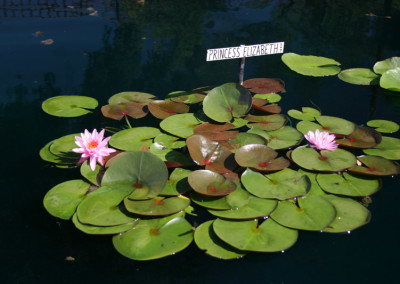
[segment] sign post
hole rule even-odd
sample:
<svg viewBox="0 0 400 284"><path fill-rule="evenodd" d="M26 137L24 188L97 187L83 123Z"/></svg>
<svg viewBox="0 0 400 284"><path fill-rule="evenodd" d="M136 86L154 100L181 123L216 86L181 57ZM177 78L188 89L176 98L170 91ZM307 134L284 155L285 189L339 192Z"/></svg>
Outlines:
<svg viewBox="0 0 400 284"><path fill-rule="evenodd" d="M268 43L253 45L242 45L235 47L229 47L214 49L208 49L207 54L206 61L212 61L232 59L241 59L240 61L238 79L238 83L243 84L244 73L245 59L247 57L259 56L266 55L284 53L284 42L276 42L274 43Z"/></svg>

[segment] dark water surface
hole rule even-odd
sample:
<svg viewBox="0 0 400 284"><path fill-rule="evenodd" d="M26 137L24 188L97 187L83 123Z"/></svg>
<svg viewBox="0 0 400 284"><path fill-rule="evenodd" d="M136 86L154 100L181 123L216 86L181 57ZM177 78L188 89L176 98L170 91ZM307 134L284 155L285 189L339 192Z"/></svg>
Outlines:
<svg viewBox="0 0 400 284"><path fill-rule="evenodd" d="M371 68L376 61L400 55L400 1L317 1L252 0L246 1L121 1L16 1L7 0L0 3L0 116L2 160L1 167L1 255L0 278L3 283L231 283L398 283L400 219L399 198L400 177L384 178L381 191L372 196L373 202L369 207L372 213L371 223L348 234L326 234L302 231L296 245L284 253L270 254L251 254L239 260L223 261L207 256L194 245L173 256L155 261L139 262L130 260L118 254L112 245L110 236L88 236L75 229L71 222L57 220L44 210L42 200L47 191L58 183L79 177L78 171L53 168L39 159L38 152L49 141L67 134L103 127L113 122L102 118L98 109L94 114L71 119L50 117L41 111L41 101L56 95L83 95L95 97L103 106L111 95L123 91L140 91L152 93L162 98L169 92L236 81L238 60L205 62L206 50L212 48L280 41L286 41L285 51L331 57L342 63L342 68L362 67ZM280 60L280 54L246 59L245 79L261 77L281 78L285 81L287 90L280 104L284 110L317 104L326 115L339 116L362 125L371 119L386 119L400 122L400 96L389 95L378 88L346 84L336 77L318 78L300 76L290 71ZM55 42L49 45L40 44L47 38ZM73 256L76 261L65 261L66 256ZM37 37L32 34L38 31L44 33Z"/></svg>

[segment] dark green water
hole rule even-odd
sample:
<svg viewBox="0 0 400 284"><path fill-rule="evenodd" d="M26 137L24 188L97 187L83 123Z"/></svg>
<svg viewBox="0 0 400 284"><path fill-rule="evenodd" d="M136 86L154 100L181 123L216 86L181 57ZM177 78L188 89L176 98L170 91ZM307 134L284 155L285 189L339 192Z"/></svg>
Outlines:
<svg viewBox="0 0 400 284"><path fill-rule="evenodd" d="M376 61L400 55L400 1L269 1L265 0L233 1L144 1L144 5L131 1L64 1L75 8L64 8L63 1L10 1L0 3L0 118L2 159L1 168L1 253L0 278L3 283L92 283L242 283L246 282L269 283L396 283L399 264L399 177L383 179L383 189L373 196L371 223L348 234L329 234L302 232L295 246L282 254L253 254L239 260L223 261L207 256L194 245L173 256L155 261L136 262L119 255L112 246L111 237L91 236L80 233L71 223L55 219L43 209L42 200L46 192L56 184L79 176L78 171L53 168L39 159L38 152L49 141L67 134L108 125L112 122L101 118L99 111L87 116L70 119L50 117L41 111L42 100L57 95L85 95L95 97L103 106L111 95L123 91L140 91L152 93L162 98L169 92L236 81L238 61L205 62L207 48L285 41L285 51L331 57L342 63L342 68L362 67L371 68ZM285 111L302 106L311 106L310 101L318 105L326 115L338 116L362 124L371 119L386 119L400 122L400 96L387 95L381 89L347 84L334 77L314 78L297 75L288 70L277 55L250 58L246 60L245 79L261 77L281 78L285 81L287 90L280 104ZM43 39L54 39L51 45L39 44ZM37 31L44 32L41 37L32 36ZM66 256L73 256L75 261L65 261Z"/></svg>

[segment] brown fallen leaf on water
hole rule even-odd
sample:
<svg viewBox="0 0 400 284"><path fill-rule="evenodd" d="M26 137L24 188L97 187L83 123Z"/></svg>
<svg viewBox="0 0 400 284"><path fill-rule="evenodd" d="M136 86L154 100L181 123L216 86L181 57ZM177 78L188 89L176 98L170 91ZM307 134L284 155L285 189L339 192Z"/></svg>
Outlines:
<svg viewBox="0 0 400 284"><path fill-rule="evenodd" d="M88 15L90 16L98 16L98 11L97 10L93 11L93 12Z"/></svg>
<svg viewBox="0 0 400 284"><path fill-rule="evenodd" d="M36 37L39 37L43 35L43 32L39 31L35 31L32 35Z"/></svg>
<svg viewBox="0 0 400 284"><path fill-rule="evenodd" d="M47 40L42 40L40 43L40 44L45 45L51 45L55 42L54 41L53 39L45 39Z"/></svg>
<svg viewBox="0 0 400 284"><path fill-rule="evenodd" d="M71 256L68 256L64 258L66 259L64 260L69 261L75 261L75 258Z"/></svg>

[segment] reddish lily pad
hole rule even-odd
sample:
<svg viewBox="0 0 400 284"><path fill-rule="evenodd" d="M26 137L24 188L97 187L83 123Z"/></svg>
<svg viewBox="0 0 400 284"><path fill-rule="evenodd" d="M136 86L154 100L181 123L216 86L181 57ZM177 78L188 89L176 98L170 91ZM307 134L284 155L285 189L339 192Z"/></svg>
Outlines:
<svg viewBox="0 0 400 284"><path fill-rule="evenodd" d="M153 142L153 138L161 134L160 130L156 128L150 127L137 127L133 128L127 129L120 131L113 135L109 141L110 145L115 148L126 151L138 151L144 146L149 147Z"/></svg>
<svg viewBox="0 0 400 284"><path fill-rule="evenodd" d="M180 216L176 217L174 215L163 218L147 220L140 220L136 226L129 231L121 234L115 235L113 238L113 244L116 250L123 255L131 259L138 260L150 260L160 258L174 254L186 248L193 241L193 236L192 225Z"/></svg>
<svg viewBox="0 0 400 284"><path fill-rule="evenodd" d="M362 162L365 166L355 166L350 168L349 171L356 173L367 175L376 176L390 176L400 174L400 166L398 163L379 156L373 156L367 155L369 156L358 156L357 159Z"/></svg>
<svg viewBox="0 0 400 284"><path fill-rule="evenodd" d="M340 175L335 173L331 174L317 174L317 181L323 190L330 193L340 195L358 197L369 196L375 193L380 189L382 184L380 178L368 178L360 176L356 174L344 172Z"/></svg>
<svg viewBox="0 0 400 284"><path fill-rule="evenodd" d="M166 184L168 177L168 171L166 166L163 161L153 154L149 152L141 151L137 151L135 152L128 152L121 156L109 167L104 175L102 182L102 185L110 185L119 188L125 188L134 190L132 194L128 197L131 199L147 199L156 197L162 191Z"/></svg>
<svg viewBox="0 0 400 284"><path fill-rule="evenodd" d="M263 175L248 168L241 176L241 182L249 192L258 197L263 198L267 198L283 200L306 195L310 188L310 182L307 176L293 170L287 168L278 172L266 175Z"/></svg>
<svg viewBox="0 0 400 284"><path fill-rule="evenodd" d="M266 131L271 131L276 130L284 126L287 122L287 117L281 114L273 114L271 115L263 116L247 115L245 119L252 123L245 125L250 128L252 127L256 127Z"/></svg>
<svg viewBox="0 0 400 284"><path fill-rule="evenodd" d="M209 139L201 135L193 135L188 138L186 142L191 158L199 165L211 165L217 163L223 163L225 160L231 153L226 147L222 146L217 142Z"/></svg>
<svg viewBox="0 0 400 284"><path fill-rule="evenodd" d="M277 171L286 168L290 165L289 161L282 157L276 159L278 153L270 147L264 145L256 144L250 144L242 147L237 150L235 154L235 158L238 164L243 167L248 167L256 170L265 172L268 171Z"/></svg>
<svg viewBox="0 0 400 284"><path fill-rule="evenodd" d="M136 118L141 118L147 115L148 111L146 105L141 103L129 102L124 102L126 103L110 104L106 105L101 108L101 109L103 116L113 119L117 120L121 120L123 117L127 115L133 118L138 119Z"/></svg>
<svg viewBox="0 0 400 284"><path fill-rule="evenodd" d="M382 139L381 143L374 147L375 148L368 149L364 149L363 152L368 155L374 155L383 157L390 160L400 160L400 139L391 137L386 137L385 135Z"/></svg>
<svg viewBox="0 0 400 284"><path fill-rule="evenodd" d="M336 139L335 141L339 144L343 146L345 146L353 148L370 148L374 147L378 144L381 143L382 137L380 133L373 129L369 127L359 126L357 126L355 130L350 134L340 139Z"/></svg>
<svg viewBox="0 0 400 284"><path fill-rule="evenodd" d="M253 109L255 109L269 113L277 114L281 112L282 110L280 106L276 104L268 104L268 100L267 100L256 98L253 97L252 101L252 105Z"/></svg>
<svg viewBox="0 0 400 284"><path fill-rule="evenodd" d="M194 133L194 128L203 122L197 118L193 113L187 113L185 114L179 114L171 116L161 121L160 126L163 130L173 135L184 138L188 137Z"/></svg>
<svg viewBox="0 0 400 284"><path fill-rule="evenodd" d="M345 150L339 148L332 151L324 150L318 151L312 148L305 146L296 148L291 154L291 157L296 164L305 169L316 171L336 172L345 170L355 165L356 164L356 160L355 156L351 153Z"/></svg>
<svg viewBox="0 0 400 284"><path fill-rule="evenodd" d="M252 101L252 97L249 91L242 86L238 84L232 83L227 83L215 88L210 91L206 97L203 102L203 110L206 115L210 118L218 122L230 122L234 118L238 118L243 116L250 110Z"/></svg>
<svg viewBox="0 0 400 284"><path fill-rule="evenodd" d="M225 242L236 248L244 251L267 252L280 252L289 248L297 241L298 235L298 231L280 225L270 218L269 218L260 224L259 224L258 220L244 221L229 221L220 219L216 219L213 224L213 228L217 236Z"/></svg>
<svg viewBox="0 0 400 284"><path fill-rule="evenodd" d="M109 98L108 102L111 104L126 103L127 101L131 102L142 103L146 104L157 97L153 95L148 93L138 92L121 92L116 94Z"/></svg>
<svg viewBox="0 0 400 284"><path fill-rule="evenodd" d="M160 195L165 196L177 196L185 193L190 190L191 190L191 188L188 182L188 176L191 172L191 170L189 170L181 168L175 168L170 175L165 187L164 188L160 194Z"/></svg>
<svg viewBox="0 0 400 284"><path fill-rule="evenodd" d="M279 79L265 78L253 78L255 79L250 79L243 82L243 86L246 88L250 89L250 91L254 93L261 94L276 93L284 91L284 89L285 85L283 81Z"/></svg>
<svg viewBox="0 0 400 284"><path fill-rule="evenodd" d="M135 201L128 198L124 198L124 204L127 210L132 213L140 215L149 216L163 216L173 214L184 210L190 204L190 200L185 197L173 197L165 198L161 197L157 197L149 200L145 200Z"/></svg>
<svg viewBox="0 0 400 284"><path fill-rule="evenodd" d="M214 220L210 220L201 224L201 225L196 228L194 235L194 239L197 245L201 250L205 250L207 254L215 257L221 259L236 259L241 257L245 255L245 252L239 250L232 247L224 242L219 238L218 238L213 229L212 223L213 225Z"/></svg>
<svg viewBox="0 0 400 284"><path fill-rule="evenodd" d="M201 135L211 140L216 141L230 140L236 138L239 133L239 131L227 131L237 128L232 124L228 123L222 124L215 124L207 122L204 123L194 128L194 134Z"/></svg>
<svg viewBox="0 0 400 284"><path fill-rule="evenodd" d="M303 230L318 231L325 229L336 218L336 211L334 206L320 195L308 195L297 199L298 206L290 201L283 201L279 202L278 206L271 215L274 220L280 224L286 227Z"/></svg>
<svg viewBox="0 0 400 284"><path fill-rule="evenodd" d="M148 103L148 107L153 116L160 119L164 119L168 117L176 114L180 114L187 113L189 110L189 106L183 103L173 102L174 101L159 100L155 100Z"/></svg>
<svg viewBox="0 0 400 284"><path fill-rule="evenodd" d="M231 180L227 179L223 176L217 173L207 170L196 170L189 174L188 179L190 186L197 192L204 195L211 196L222 196L227 195L232 192L236 189L236 184Z"/></svg>

